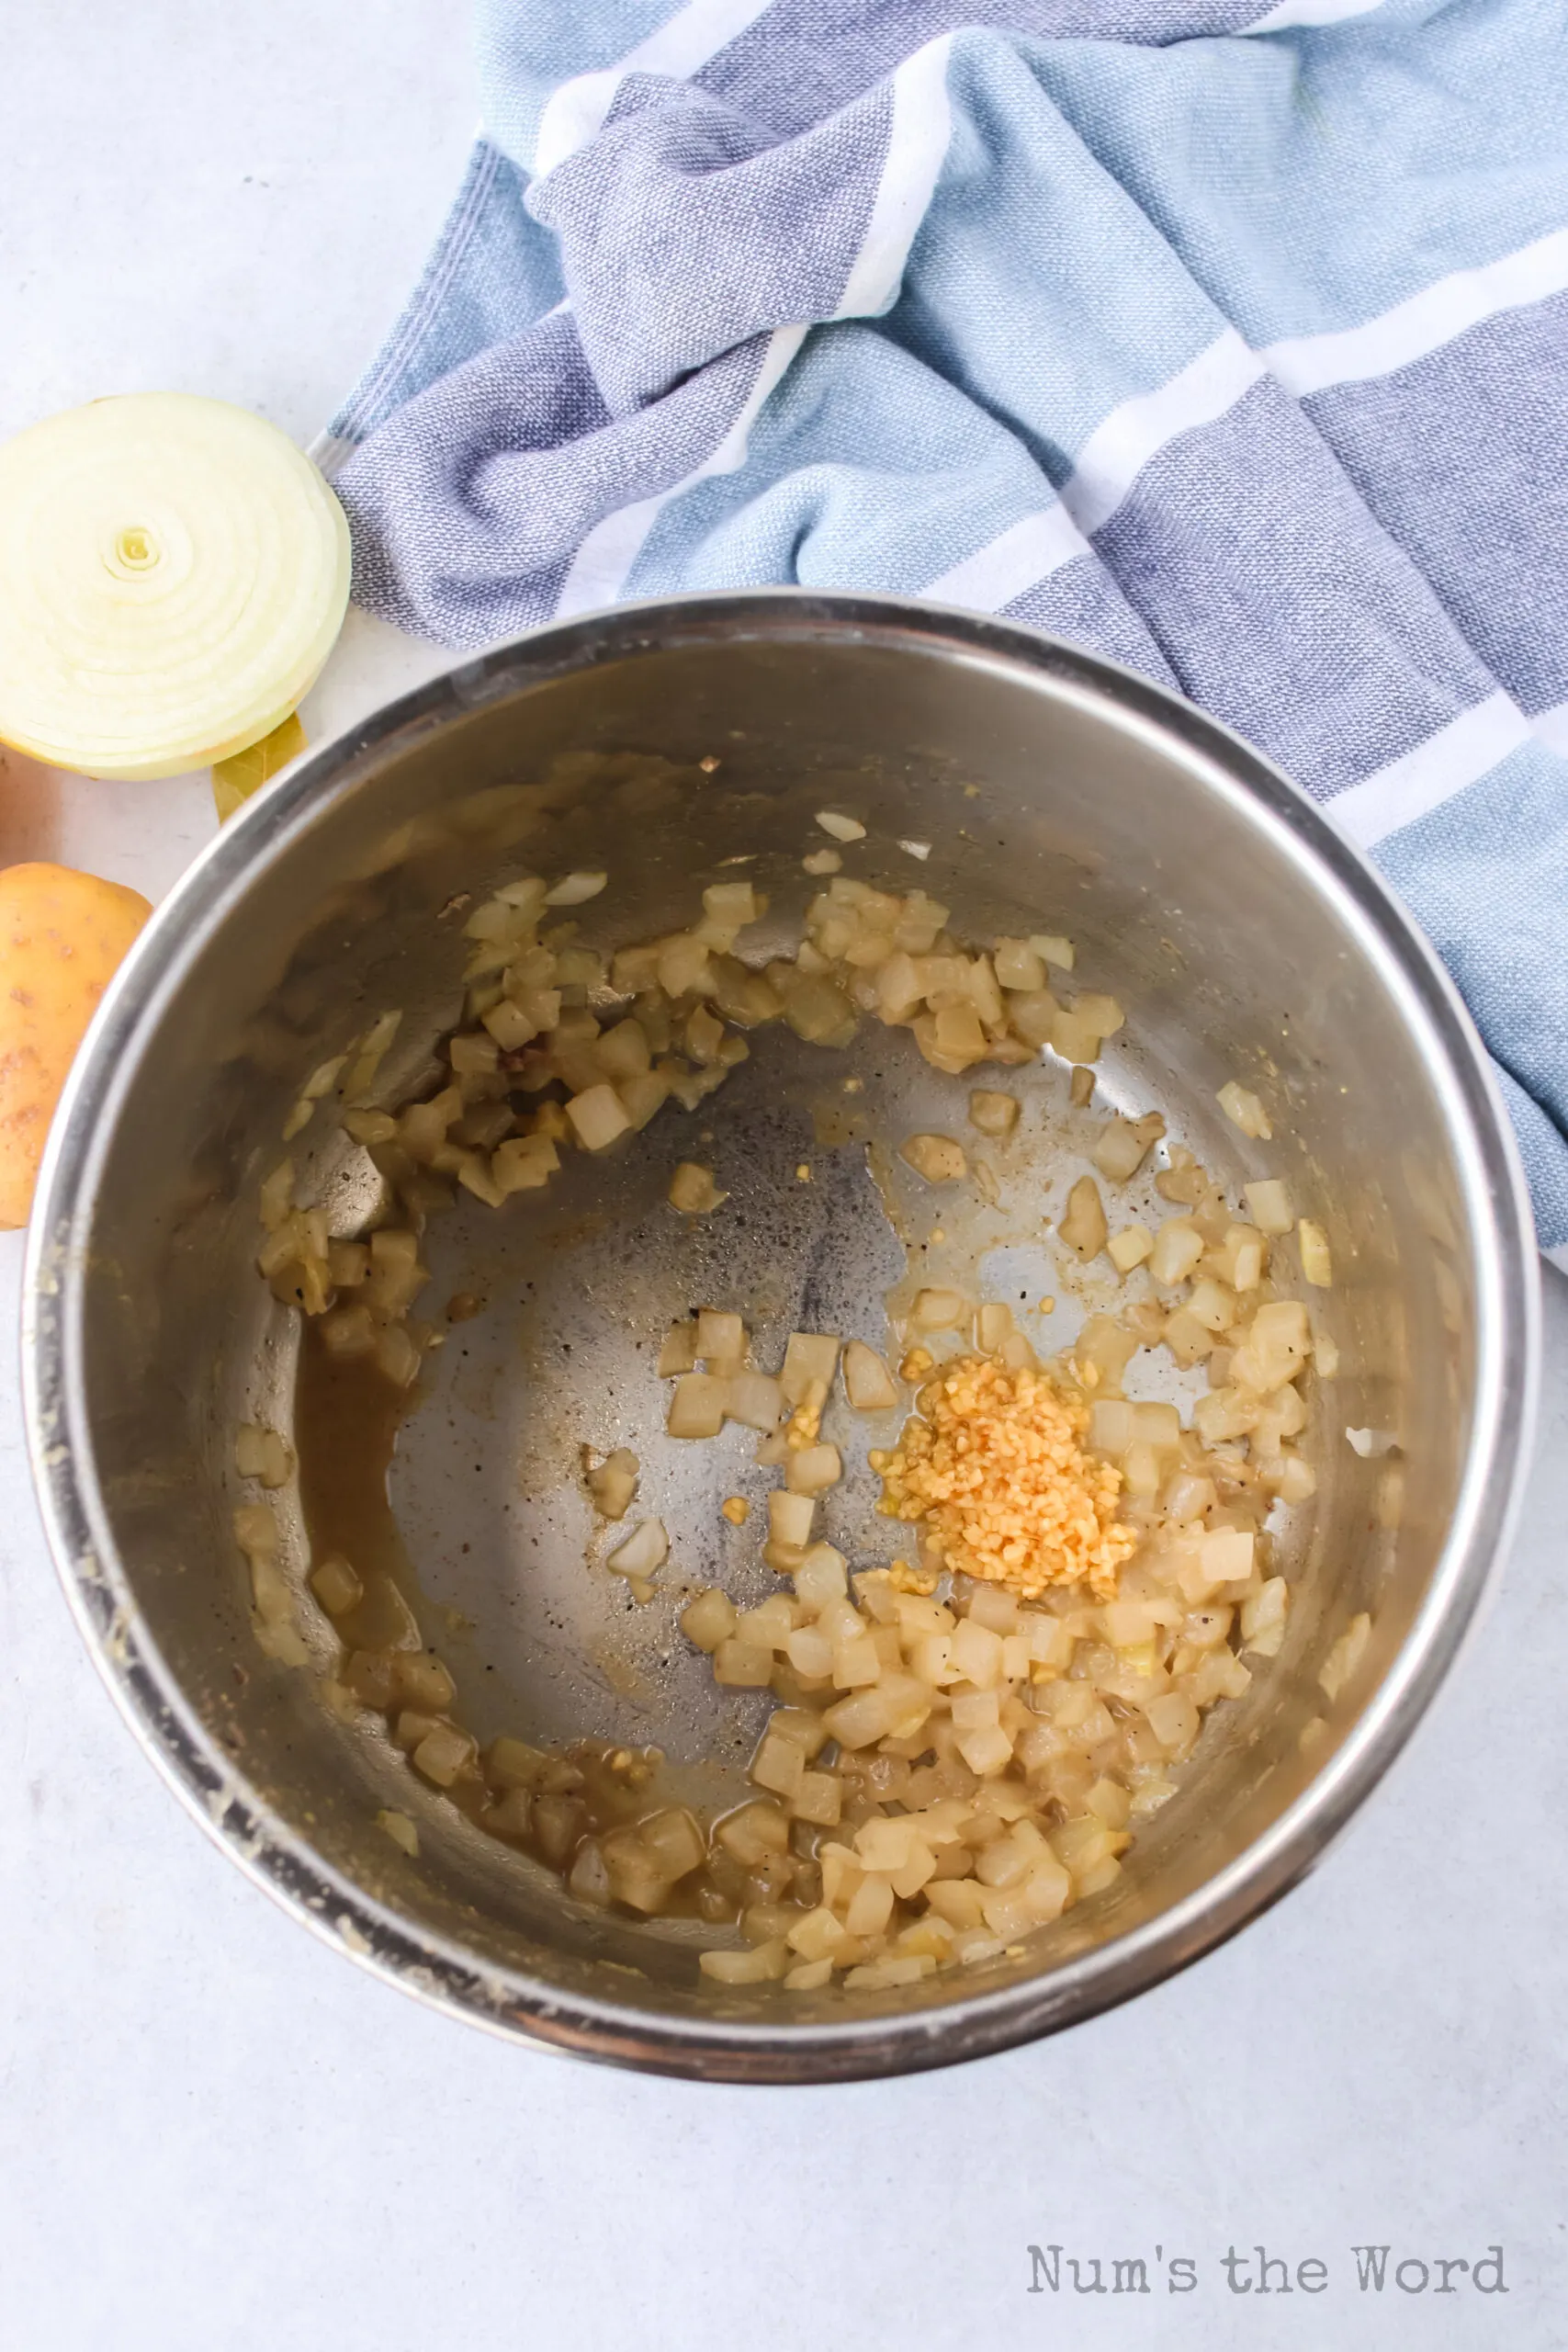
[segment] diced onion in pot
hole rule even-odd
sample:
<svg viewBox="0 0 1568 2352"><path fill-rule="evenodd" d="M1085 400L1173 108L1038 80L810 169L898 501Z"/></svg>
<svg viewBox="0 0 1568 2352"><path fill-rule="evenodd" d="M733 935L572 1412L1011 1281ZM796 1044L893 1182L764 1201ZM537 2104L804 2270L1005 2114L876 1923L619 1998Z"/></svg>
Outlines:
<svg viewBox="0 0 1568 2352"><path fill-rule="evenodd" d="M586 1480L595 1510L602 1517L613 1521L623 1518L636 1494L640 1468L638 1457L627 1448L614 1450L600 1465L588 1471Z"/></svg>
<svg viewBox="0 0 1568 2352"><path fill-rule="evenodd" d="M773 1655L771 1647L747 1642L738 1635L732 1635L718 1643L714 1653L714 1677L720 1686L740 1688L767 1688L772 1680L773 1670Z"/></svg>
<svg viewBox="0 0 1568 2352"><path fill-rule="evenodd" d="M332 1618L345 1615L358 1605L364 1596L364 1584L350 1563L339 1554L328 1554L314 1568L310 1577L311 1589L323 1610Z"/></svg>
<svg viewBox="0 0 1568 2352"><path fill-rule="evenodd" d="M856 1339L846 1343L843 1353L844 1392L852 1410L872 1414L894 1408L898 1402L898 1391L883 1358L865 1343Z"/></svg>
<svg viewBox="0 0 1568 2352"><path fill-rule="evenodd" d="M705 1975L718 1984L736 1985L758 1984L795 1975L790 1947L781 1939L772 1939L748 1951L716 1949L701 1952L698 1965Z"/></svg>
<svg viewBox="0 0 1568 2352"><path fill-rule="evenodd" d="M838 1447L828 1442L795 1450L786 1467L786 1482L789 1492L814 1498L839 1482L842 1476L842 1463Z"/></svg>
<svg viewBox="0 0 1568 2352"><path fill-rule="evenodd" d="M579 871L567 875L546 892L545 904L553 907L570 907L584 903L600 894L607 885L607 874L602 871Z"/></svg>
<svg viewBox="0 0 1568 2352"><path fill-rule="evenodd" d="M256 1425L242 1424L235 1436L235 1466L242 1476L256 1478L265 1488L275 1489L284 1487L293 1474L294 1459L291 1448L276 1430Z"/></svg>
<svg viewBox="0 0 1568 2352"><path fill-rule="evenodd" d="M978 1132L995 1140L1003 1140L1010 1135L1017 1124L1021 1106L1016 1097L999 1090L977 1089L970 1093L968 1103L969 1121Z"/></svg>
<svg viewBox="0 0 1568 2352"><path fill-rule="evenodd" d="M830 1386L836 1373L840 1343L834 1336L792 1331L787 1342L779 1382L786 1403L795 1408L801 1404L815 1383L821 1383L825 1389Z"/></svg>
<svg viewBox="0 0 1568 2352"><path fill-rule="evenodd" d="M1243 1189L1253 1221L1263 1234L1275 1237L1288 1234L1295 1222L1287 1186L1279 1179L1266 1179L1246 1183Z"/></svg>
<svg viewBox="0 0 1568 2352"><path fill-rule="evenodd" d="M1353 1619L1346 1632L1334 1645L1319 1675L1320 1685L1330 1701L1337 1699L1340 1691L1355 1674L1364 1654L1371 1630L1371 1619L1365 1612Z"/></svg>
<svg viewBox="0 0 1568 2352"><path fill-rule="evenodd" d="M1259 1097L1235 1081L1230 1081L1219 1091L1217 1100L1227 1117L1248 1137L1266 1141L1271 1139L1272 1128Z"/></svg>
<svg viewBox="0 0 1568 2352"><path fill-rule="evenodd" d="M1313 1287L1330 1288L1333 1279L1332 1261L1328 1241L1322 1224L1304 1217L1298 1222L1298 1235L1303 1277Z"/></svg>
<svg viewBox="0 0 1568 2352"><path fill-rule="evenodd" d="M967 1172L967 1159L963 1148L953 1138L931 1134L919 1134L908 1136L899 1148L900 1157L919 1175L931 1183L947 1183L960 1181Z"/></svg>
<svg viewBox="0 0 1568 2352"><path fill-rule="evenodd" d="M723 1427L729 1398L729 1384L727 1378L702 1372L693 1372L678 1377L665 1423L669 1435L680 1439L694 1440L716 1437Z"/></svg>
<svg viewBox="0 0 1568 2352"><path fill-rule="evenodd" d="M1092 1153L1097 1170L1110 1181L1120 1183L1129 1181L1142 1164L1149 1149L1165 1131L1165 1120L1156 1113L1136 1122L1116 1117L1102 1130Z"/></svg>
<svg viewBox="0 0 1568 2352"><path fill-rule="evenodd" d="M682 1630L697 1647L711 1653L734 1634L736 1612L728 1596L716 1588L699 1595L682 1613L680 1623Z"/></svg>
<svg viewBox="0 0 1568 2352"><path fill-rule="evenodd" d="M780 1381L763 1374L741 1370L729 1375L724 1410L727 1419L767 1435L777 1428L784 1414L784 1400Z"/></svg>
<svg viewBox="0 0 1568 2352"><path fill-rule="evenodd" d="M1088 1262L1105 1247L1109 1230L1102 1202L1093 1179L1086 1175L1077 1180L1069 1193L1066 1207L1058 1227L1063 1241L1082 1262Z"/></svg>
<svg viewBox="0 0 1568 2352"><path fill-rule="evenodd" d="M662 1520L653 1518L643 1521L609 1555L606 1564L613 1573L631 1580L649 1581L670 1555L668 1537Z"/></svg>
<svg viewBox="0 0 1568 2352"><path fill-rule="evenodd" d="M775 1488L768 1497L770 1532L774 1543L804 1548L810 1544L815 1504L811 1496Z"/></svg>
<svg viewBox="0 0 1568 2352"><path fill-rule="evenodd" d="M980 1306L976 1317L976 1338L977 1346L983 1353L991 1354L998 1351L1013 1329L1011 1308L1000 1302L987 1302Z"/></svg>
<svg viewBox="0 0 1568 2352"><path fill-rule="evenodd" d="M1154 1237L1145 1226L1136 1222L1108 1240L1107 1252L1119 1272L1125 1274L1148 1259L1154 1250Z"/></svg>
<svg viewBox="0 0 1568 2352"><path fill-rule="evenodd" d="M698 1312L695 1346L697 1360L709 1372L728 1372L739 1367L746 1351L747 1336L744 1321L739 1314L702 1307Z"/></svg>
<svg viewBox="0 0 1568 2352"><path fill-rule="evenodd" d="M690 1317L671 1327L662 1343L657 1364L658 1375L662 1378L674 1376L693 1371L696 1364L696 1322L694 1317Z"/></svg>
<svg viewBox="0 0 1568 2352"><path fill-rule="evenodd" d="M630 1121L612 1085L604 1081L570 1097L566 1105L566 1114L583 1148L600 1152L632 1129Z"/></svg>
<svg viewBox="0 0 1568 2352"><path fill-rule="evenodd" d="M929 1331L961 1329L970 1321L974 1309L963 1295L954 1289L934 1286L920 1290L914 1300L909 1319L915 1329Z"/></svg>

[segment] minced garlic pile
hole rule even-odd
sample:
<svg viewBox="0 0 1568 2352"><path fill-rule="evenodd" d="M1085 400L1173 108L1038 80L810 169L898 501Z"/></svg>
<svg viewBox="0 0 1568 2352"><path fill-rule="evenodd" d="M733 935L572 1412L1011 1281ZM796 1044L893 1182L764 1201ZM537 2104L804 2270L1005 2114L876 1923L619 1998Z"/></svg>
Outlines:
<svg viewBox="0 0 1568 2352"><path fill-rule="evenodd" d="M1122 1475L1112 1464L1086 1455L1081 1442L1089 1428L1089 1409L1061 1393L1044 1373L1025 1367L1012 1372L993 1359L966 1355L952 1362L919 1395L920 1417L908 1422L897 1451L870 1455L884 1482L880 1512L908 1521L925 1521L946 1566L1034 1600L1052 1587L1085 1583L1099 1600L1114 1599L1119 1569L1134 1549L1138 1538L1114 1517Z"/></svg>

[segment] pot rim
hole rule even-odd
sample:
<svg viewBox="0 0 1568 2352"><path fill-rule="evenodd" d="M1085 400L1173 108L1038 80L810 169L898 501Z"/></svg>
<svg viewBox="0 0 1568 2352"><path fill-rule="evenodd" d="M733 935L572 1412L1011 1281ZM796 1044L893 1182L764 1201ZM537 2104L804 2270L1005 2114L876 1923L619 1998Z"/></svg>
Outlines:
<svg viewBox="0 0 1568 2352"><path fill-rule="evenodd" d="M1314 1865L1400 1753L1460 1653L1515 1528L1530 1456L1538 1377L1539 1304L1533 1227L1518 1154L1479 1037L1440 961L1368 862L1285 775L1231 729L1132 671L1020 625L922 601L781 588L648 600L558 621L463 662L304 753L224 826L154 912L112 983L72 1070L50 1135L27 1244L22 1317L23 1399L31 1468L52 1556L85 1642L130 1730L189 1811L248 1875L323 1939L429 2005L534 2045L674 2076L752 2083L844 2081L942 2065L1005 2050L1118 2005L1198 1959L1258 1916ZM452 1940L415 1928L327 1865L262 1798L196 1716L140 1617L96 1481L91 1429L73 1350L100 1154L120 1097L187 962L222 923L251 876L331 799L353 790L394 745L409 745L452 719L582 667L691 641L805 636L910 644L1040 676L1209 760L1238 797L1273 820L1295 859L1330 888L1375 955L1441 1095L1465 1189L1476 1300L1475 1408L1464 1476L1427 1593L1390 1669L1322 1770L1244 1853L1168 1911L1038 1977L923 2009L868 2008L842 2022L754 2025L722 2017L664 2017L614 1999L562 1995L536 1978L480 1964Z"/></svg>

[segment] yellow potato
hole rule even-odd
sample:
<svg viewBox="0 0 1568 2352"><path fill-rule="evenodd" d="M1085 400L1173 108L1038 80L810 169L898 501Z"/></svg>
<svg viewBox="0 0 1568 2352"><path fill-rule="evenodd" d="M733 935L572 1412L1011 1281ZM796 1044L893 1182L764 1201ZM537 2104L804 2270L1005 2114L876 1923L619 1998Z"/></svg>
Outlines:
<svg viewBox="0 0 1568 2352"><path fill-rule="evenodd" d="M32 862L0 870L0 1227L16 1228L27 1223L48 1128L73 1058L110 978L152 910L148 900L132 889L52 864Z"/></svg>

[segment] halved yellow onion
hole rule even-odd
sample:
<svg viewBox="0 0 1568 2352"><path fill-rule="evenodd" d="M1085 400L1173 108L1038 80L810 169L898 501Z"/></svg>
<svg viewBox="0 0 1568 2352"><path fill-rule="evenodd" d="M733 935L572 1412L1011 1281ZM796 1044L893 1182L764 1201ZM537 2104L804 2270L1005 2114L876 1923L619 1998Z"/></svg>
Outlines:
<svg viewBox="0 0 1568 2352"><path fill-rule="evenodd" d="M317 469L279 429L230 403L183 393L141 393L103 399L31 426L0 449L0 740L49 763L112 780L160 777L233 757L280 727L313 683L339 633L350 587L350 539L343 510Z"/></svg>

